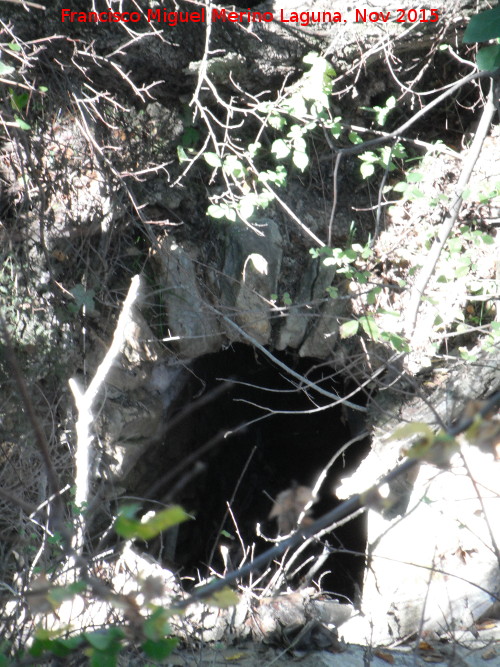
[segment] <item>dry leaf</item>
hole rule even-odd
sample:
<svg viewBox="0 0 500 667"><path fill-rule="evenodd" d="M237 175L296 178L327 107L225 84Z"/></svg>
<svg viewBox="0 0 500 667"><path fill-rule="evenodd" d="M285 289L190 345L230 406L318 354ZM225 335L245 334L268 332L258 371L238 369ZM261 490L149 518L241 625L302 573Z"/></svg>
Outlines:
<svg viewBox="0 0 500 667"><path fill-rule="evenodd" d="M475 626L476 630L480 632L480 631L489 630L495 628L498 624L497 620L493 619L486 619L476 623Z"/></svg>
<svg viewBox="0 0 500 667"><path fill-rule="evenodd" d="M428 655L423 655L423 660L426 662L435 664L440 663L445 661L445 660L444 656L436 652L433 653Z"/></svg>
<svg viewBox="0 0 500 667"><path fill-rule="evenodd" d="M241 652L237 652L230 655L225 655L224 658L227 661L237 661L241 660L245 658L247 654L246 653L239 651Z"/></svg>
<svg viewBox="0 0 500 667"><path fill-rule="evenodd" d="M30 611L34 617L37 614L45 614L53 611L53 607L49 600L48 595L51 585L44 572L33 579L30 586L30 590L27 591L26 598Z"/></svg>
<svg viewBox="0 0 500 667"><path fill-rule="evenodd" d="M297 526L298 520L305 508L313 499L312 490L308 487L304 486L300 486L295 483L289 488L279 493L268 517L270 519L276 518L278 525L278 531L280 535L288 534L294 530Z"/></svg>
<svg viewBox="0 0 500 667"><path fill-rule="evenodd" d="M481 654L482 659L486 661L492 660L498 656L498 651L493 647L492 647L487 650Z"/></svg>
<svg viewBox="0 0 500 667"><path fill-rule="evenodd" d="M376 656L382 660L390 664L394 664L395 659L393 655L379 649L374 651L375 656Z"/></svg>
<svg viewBox="0 0 500 667"><path fill-rule="evenodd" d="M444 661L443 655L430 644L425 641L420 641L418 649L424 661L430 663L439 663Z"/></svg>
<svg viewBox="0 0 500 667"><path fill-rule="evenodd" d="M418 649L424 651L428 651L433 649L432 644L431 646L428 642L421 640L418 645Z"/></svg>
<svg viewBox="0 0 500 667"><path fill-rule="evenodd" d="M238 595L231 589L227 585L219 591L217 591L211 596L204 601L208 604L217 607L221 609L226 609L233 606L237 605L239 601Z"/></svg>

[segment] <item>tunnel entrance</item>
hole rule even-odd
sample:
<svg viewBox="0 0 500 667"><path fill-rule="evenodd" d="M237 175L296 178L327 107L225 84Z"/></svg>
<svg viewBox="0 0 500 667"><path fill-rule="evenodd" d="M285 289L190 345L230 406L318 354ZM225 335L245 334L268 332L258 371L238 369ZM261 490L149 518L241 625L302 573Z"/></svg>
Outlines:
<svg viewBox="0 0 500 667"><path fill-rule="evenodd" d="M165 441L155 450L153 470L162 470L158 483L151 484L150 500L179 502L196 519L180 526L175 545L175 553L164 545L156 545L156 556L174 566L180 574L197 578L238 567L247 549L255 556L271 546L278 534L277 519L268 517L281 491L304 487L311 488L336 452L364 428L364 413L345 410L342 406L328 407L333 402L288 376L269 359L249 346L237 344L224 351L198 358L190 364L191 381L190 402L184 406L177 425L166 434ZM297 570L297 562L287 581L291 585L300 585L325 548L334 551L314 574L314 581L321 577L322 589L352 600L362 579L366 539L364 517L359 517L324 537L305 551L300 562L308 561ZM354 443L331 465L311 511L311 518L317 518L339 504L333 492L336 481L352 472L368 451L370 442L365 438ZM353 387L325 361L282 354L278 358L294 370L324 388L342 396ZM165 472L179 465L169 457L172 442L180 440L188 463L164 484ZM352 401L362 405L363 395L359 391Z"/></svg>

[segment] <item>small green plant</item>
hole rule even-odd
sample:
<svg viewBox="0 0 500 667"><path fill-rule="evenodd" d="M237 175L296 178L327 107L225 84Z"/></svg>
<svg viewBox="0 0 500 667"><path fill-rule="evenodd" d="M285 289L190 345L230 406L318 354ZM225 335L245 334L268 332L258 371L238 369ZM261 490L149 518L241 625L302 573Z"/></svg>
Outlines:
<svg viewBox="0 0 500 667"><path fill-rule="evenodd" d="M423 174L418 172L410 171L406 172L406 176L405 180L399 182L395 185L390 187L395 193L401 194L404 201L412 201L416 199L422 199L425 195L417 185L423 180Z"/></svg>
<svg viewBox="0 0 500 667"><path fill-rule="evenodd" d="M132 633L124 627L112 625L94 630L75 633L73 629L63 625L54 631L39 626L35 631L30 647L10 661L8 645L4 643L1 648L0 667L18 664L19 659L47 661L51 656L64 660L76 654L87 656L90 667L115 667L118 663L119 655L127 644ZM144 592L144 603L140 606L134 596L119 596L109 590L108 596L120 608L129 609L129 616L133 621L133 636L139 638L142 651L146 659L163 662L178 645L178 639L172 636L169 620L172 614L171 610L151 603ZM140 508L139 504L131 504L123 507L118 513L114 526L116 533L128 540L140 539L147 540L154 538L162 532L191 518L180 506L173 506L140 519L136 517ZM92 581L84 579L67 585L46 585L29 603L33 613L45 613L52 610L56 612L63 603L74 600L78 596L82 598L99 595L99 587L95 587ZM229 592L223 595L223 601L229 601ZM144 583L138 579L139 593ZM45 575L40 575L40 581L46 582ZM231 605L235 603L233 593Z"/></svg>
<svg viewBox="0 0 500 667"><path fill-rule="evenodd" d="M10 105L14 113L14 119L16 126L23 130L28 130L32 127L18 114L25 114L27 109L30 96L26 90L22 89L18 92L14 87L9 87L8 92L10 101ZM16 74L16 70L14 67L0 61L0 77L9 76L11 79ZM10 50L17 53L21 51L21 46L14 42L12 42L6 45ZM38 89L42 92L42 88Z"/></svg>
<svg viewBox="0 0 500 667"><path fill-rule="evenodd" d="M388 116L392 110L396 108L396 103L397 101L395 96L390 96L383 107L378 106L370 107L361 107L361 109L375 113L376 119L377 124L382 127L385 126Z"/></svg>
<svg viewBox="0 0 500 667"><path fill-rule="evenodd" d="M293 303L292 299L289 293L290 292L284 292L281 300L284 306L291 306ZM272 294L271 293L270 298L274 303L278 302L279 298L278 294Z"/></svg>
<svg viewBox="0 0 500 667"><path fill-rule="evenodd" d="M94 303L95 291L92 289L86 290L83 285L79 284L69 290L75 301L68 304L68 309L72 314L76 315L80 310L85 309L87 314L93 313L95 310L95 301Z"/></svg>
<svg viewBox="0 0 500 667"><path fill-rule="evenodd" d="M397 169L397 164L393 161L396 159L404 159L408 157L405 147L399 141L393 146L384 146L373 151L365 151L357 157L361 162L360 172L364 180L375 174L376 167L380 167L391 172Z"/></svg>
<svg viewBox="0 0 500 667"><path fill-rule="evenodd" d="M376 307L377 296L382 292L382 287L376 284L376 279L372 271L367 268L367 263L373 256L373 251L368 242L364 245L353 243L344 248L329 248L311 249L310 252L313 257L323 257L323 263L328 266L335 266L337 274L355 284L360 291L364 288L364 299L367 306L372 308L372 312L367 312L363 315L355 319L348 320L340 326L340 335L344 340L362 332L372 340L388 344L395 350L399 352L409 352L407 340L399 333L400 321L400 313ZM337 287L331 286L326 290L331 298L337 298L339 293Z"/></svg>
<svg viewBox="0 0 500 667"><path fill-rule="evenodd" d="M314 248L309 251L313 258L322 257L324 266L332 266L336 267L336 273L343 275L346 279L355 281L360 284L366 284L371 276L370 272L366 270L358 268L357 263L364 263L373 256L373 252L368 243L363 246L357 243L353 243L344 248L330 248L326 247L318 249Z"/></svg>
<svg viewBox="0 0 500 667"><path fill-rule="evenodd" d="M241 148L230 142L214 146L214 150L203 151L202 155L205 162L212 170L212 179L225 184L225 192L212 196L206 213L213 219L233 221L239 220L248 221L257 210L266 208L274 198L271 186L279 188L285 186L290 167L304 171L309 165L307 140L310 133L321 127L331 132L332 136L338 137L341 131L340 118L332 118L329 108L329 99L332 89L332 82L335 72L326 59L314 53L304 56L304 62L309 68L289 93L274 101L258 102L252 112L259 120L262 128L254 139ZM199 134L188 133L189 125L177 150L180 162L186 162L198 157L192 143L199 140ZM269 148L264 147L259 137L265 127L276 134Z"/></svg>

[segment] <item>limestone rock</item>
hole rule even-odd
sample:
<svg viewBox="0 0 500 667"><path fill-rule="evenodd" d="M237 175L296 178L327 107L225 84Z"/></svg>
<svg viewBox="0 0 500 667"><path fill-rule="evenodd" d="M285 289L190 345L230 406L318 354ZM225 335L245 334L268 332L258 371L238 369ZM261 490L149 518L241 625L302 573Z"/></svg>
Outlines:
<svg viewBox="0 0 500 667"><path fill-rule="evenodd" d="M456 455L450 470L440 470L428 464L421 465L405 516L389 520L370 510L368 524L368 558L371 566L366 571L362 604L363 620L350 621L342 628L345 640L359 642L367 640L380 644L387 644L420 631L448 636L468 630L492 605L500 590L500 573L495 547L500 538L497 517L500 510L499 461L475 447L463 446L462 450L468 469L463 466L460 455Z"/></svg>
<svg viewBox="0 0 500 667"><path fill-rule="evenodd" d="M313 301L324 301L311 331L300 348L298 353L302 357L311 357L326 358L333 355L333 351L338 338L340 325L339 316L347 316L346 301L328 297L326 290L332 283L335 273L335 268L321 263L314 286L312 295Z"/></svg>
<svg viewBox="0 0 500 667"><path fill-rule="evenodd" d="M233 223L227 229L225 258L221 283L221 302L230 312L234 311L236 322L252 337L262 344L269 344L271 336L270 300L273 293L277 293L282 257L282 239L276 223L267 219L256 225L257 233L244 223ZM239 340L234 328L226 327L227 335L230 340Z"/></svg>
<svg viewBox="0 0 500 667"><path fill-rule="evenodd" d="M167 311L167 324L180 356L189 359L220 350L222 339L216 317L212 310L207 306L199 289L199 282L195 271L196 251L191 251L178 245L169 239L165 237L155 258L161 264L159 273L161 285L165 290L165 300Z"/></svg>
<svg viewBox="0 0 500 667"><path fill-rule="evenodd" d="M298 291L294 300L294 305L290 306L287 312L284 324L281 328L279 334L279 338L276 346L278 350L283 350L287 348L298 349L305 337L307 332L311 325L311 317L313 313L313 298L315 283L318 277L319 265L319 260L311 257L308 260L308 264L303 274Z"/></svg>

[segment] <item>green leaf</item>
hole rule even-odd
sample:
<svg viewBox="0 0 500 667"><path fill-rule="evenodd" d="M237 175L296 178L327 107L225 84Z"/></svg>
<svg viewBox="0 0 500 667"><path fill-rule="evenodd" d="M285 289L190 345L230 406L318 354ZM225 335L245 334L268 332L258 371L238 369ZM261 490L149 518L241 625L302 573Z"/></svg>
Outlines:
<svg viewBox="0 0 500 667"><path fill-rule="evenodd" d="M16 114L15 117L15 121L18 127L23 130L27 130L31 129L31 126L19 117Z"/></svg>
<svg viewBox="0 0 500 667"><path fill-rule="evenodd" d="M403 193L408 189L409 185L406 181L400 181L393 186L393 191L399 193Z"/></svg>
<svg viewBox="0 0 500 667"><path fill-rule="evenodd" d="M476 362L478 358L476 354L471 354L467 348L463 347L459 347L458 349L460 353L461 358L465 361L472 362Z"/></svg>
<svg viewBox="0 0 500 667"><path fill-rule="evenodd" d="M462 249L462 240L457 237L453 237L448 240L448 246L450 253L454 254L455 253L461 253Z"/></svg>
<svg viewBox="0 0 500 667"><path fill-rule="evenodd" d="M257 196L257 203L260 208L266 208L269 206L270 202L274 200L275 196L273 192L264 191L258 195Z"/></svg>
<svg viewBox="0 0 500 667"><path fill-rule="evenodd" d="M184 132L181 138L182 147L187 148L194 147L198 141L200 136L199 132L196 128L192 127L187 127Z"/></svg>
<svg viewBox="0 0 500 667"><path fill-rule="evenodd" d="M27 92L17 93L11 88L9 91L11 99L11 105L14 110L21 111L26 108L27 104L28 104L29 96Z"/></svg>
<svg viewBox="0 0 500 667"><path fill-rule="evenodd" d="M203 157L209 166L216 168L217 168L221 167L222 163L222 161L219 156L215 153L211 152L207 152L203 154Z"/></svg>
<svg viewBox="0 0 500 667"><path fill-rule="evenodd" d="M283 159L287 157L290 152L290 147L283 139L279 139L274 141L271 148L271 152L276 156L276 159Z"/></svg>
<svg viewBox="0 0 500 667"><path fill-rule="evenodd" d="M342 339L348 338L354 335L358 332L359 326L359 322L356 320L351 320L344 323L340 326L340 335Z"/></svg>
<svg viewBox="0 0 500 667"><path fill-rule="evenodd" d="M92 647L99 651L107 651L118 645L125 636L124 631L120 628L111 626L108 629L91 632L84 632L83 636Z"/></svg>
<svg viewBox="0 0 500 667"><path fill-rule="evenodd" d="M423 180L423 176L421 173L417 172L411 172L407 174L406 179L408 183L414 183L419 182Z"/></svg>
<svg viewBox="0 0 500 667"><path fill-rule="evenodd" d="M407 153L405 148L400 142L396 143L392 149L392 153L392 157L400 158L404 158L407 157ZM391 150L390 147L387 147L383 150L386 150L388 155L391 154Z"/></svg>
<svg viewBox="0 0 500 667"><path fill-rule="evenodd" d="M297 118L302 119L307 113L307 109L304 98L309 96L305 90L292 95L288 99L284 101L283 105L284 109Z"/></svg>
<svg viewBox="0 0 500 667"><path fill-rule="evenodd" d="M393 95L387 99L385 107L374 106L373 110L376 111L376 121L380 126L384 126L388 116L390 112L396 105L396 99Z"/></svg>
<svg viewBox="0 0 500 667"><path fill-rule="evenodd" d="M228 155L224 160L223 165L223 169L226 174L231 175L235 178L240 178L245 176L246 172L244 165L241 162L235 155Z"/></svg>
<svg viewBox="0 0 500 667"><path fill-rule="evenodd" d="M483 71L495 70L500 67L500 44L496 44L479 49L476 58L476 62L479 69Z"/></svg>
<svg viewBox="0 0 500 667"><path fill-rule="evenodd" d="M88 653L90 657L90 667L117 667L118 663L118 654L120 650L120 646L114 646L111 650L103 651L99 651L95 649L89 649Z"/></svg>
<svg viewBox="0 0 500 667"><path fill-rule="evenodd" d="M360 171L363 179L366 179L370 177L374 173L375 169L373 164L367 162L363 162L360 168Z"/></svg>
<svg viewBox="0 0 500 667"><path fill-rule="evenodd" d="M85 307L89 312L94 312L95 308L95 304L94 299L95 293L94 289L86 290L82 284L78 284L69 291L74 296L75 302L76 312L78 312L81 308Z"/></svg>
<svg viewBox="0 0 500 667"><path fill-rule="evenodd" d="M236 212L226 204L220 205L215 204L211 204L207 209L207 214L211 217L215 219L220 219L225 218L229 220L234 222L236 219Z"/></svg>
<svg viewBox="0 0 500 667"><path fill-rule="evenodd" d="M94 631L96 632L84 633L85 638L92 647L100 651L104 651L108 649L114 640L106 631Z"/></svg>
<svg viewBox="0 0 500 667"><path fill-rule="evenodd" d="M287 172L283 165L278 165L275 170L269 170L263 171L258 174L258 180L262 182L270 182L274 183L280 187L286 184Z"/></svg>
<svg viewBox="0 0 500 667"><path fill-rule="evenodd" d="M341 118L342 117L336 117L333 123L329 127L330 132L335 139L337 139L341 136L342 130L342 126L340 122Z"/></svg>
<svg viewBox="0 0 500 667"><path fill-rule="evenodd" d="M0 61L0 76L3 76L8 75L15 71L15 68Z"/></svg>
<svg viewBox="0 0 500 667"><path fill-rule="evenodd" d="M495 243L495 239L490 235L484 232L478 232L479 235L482 242L486 245L492 245Z"/></svg>
<svg viewBox="0 0 500 667"><path fill-rule="evenodd" d="M408 199L412 199L413 200L422 198L426 196L424 192L422 192L419 188L415 187L411 187L406 191L406 195Z"/></svg>
<svg viewBox="0 0 500 667"><path fill-rule="evenodd" d="M151 659L160 661L166 659L171 654L178 644L179 640L175 638L167 638L156 641L149 639L143 642L142 647L145 654Z"/></svg>
<svg viewBox="0 0 500 667"><path fill-rule="evenodd" d="M377 155L372 151L366 151L357 157L364 163L376 163L379 159Z"/></svg>
<svg viewBox="0 0 500 667"><path fill-rule="evenodd" d="M127 512L120 511L119 515L116 520L114 528L117 534L128 539L138 539L149 540L155 537L160 533L191 518L180 506L173 506L156 513L150 518L143 522L134 518L127 516Z"/></svg>
<svg viewBox="0 0 500 667"><path fill-rule="evenodd" d="M180 165L189 160L189 159L184 149L181 145L177 145L177 154Z"/></svg>
<svg viewBox="0 0 500 667"><path fill-rule="evenodd" d="M493 9L484 11L477 15L472 17L464 33L463 39L464 43L469 43L486 41L500 37L500 6Z"/></svg>
<svg viewBox="0 0 500 667"><path fill-rule="evenodd" d="M376 287L369 291L366 298L367 298L367 304L370 305L374 305L376 301L376 296L382 291L382 287Z"/></svg>
<svg viewBox="0 0 500 667"><path fill-rule="evenodd" d="M339 294L339 292L337 288L332 286L326 288L326 291L330 298L334 298L332 299L338 298Z"/></svg>
<svg viewBox="0 0 500 667"><path fill-rule="evenodd" d="M45 653L49 651L54 655L60 658L64 658L74 651L84 642L84 638L80 635L66 639L55 636L56 632L42 629L38 629L35 634L35 638L29 652L35 658L41 657Z"/></svg>
<svg viewBox="0 0 500 667"><path fill-rule="evenodd" d="M298 151L299 150L294 150L292 160L295 166L302 171L306 169L309 163L309 158L306 152Z"/></svg>
<svg viewBox="0 0 500 667"><path fill-rule="evenodd" d="M248 220L253 214L255 210L256 199L254 193L250 193L241 199L238 206L238 212L243 220Z"/></svg>
<svg viewBox="0 0 500 667"><path fill-rule="evenodd" d="M8 46L11 50L15 52L20 52L21 50L21 46L14 42L10 42L8 45Z"/></svg>
<svg viewBox="0 0 500 667"><path fill-rule="evenodd" d="M380 339L380 332L378 327L373 317L369 316L363 316L358 319L364 331L372 340L376 341Z"/></svg>
<svg viewBox="0 0 500 667"><path fill-rule="evenodd" d="M261 142L256 141L258 142L253 142L248 145L248 151L251 157L255 157L258 151L262 146Z"/></svg>
<svg viewBox="0 0 500 667"><path fill-rule="evenodd" d="M404 352L409 353L410 349L409 345L406 339L401 336L400 335L388 332L382 332L381 339L388 341L395 350L399 352Z"/></svg>
<svg viewBox="0 0 500 667"><path fill-rule="evenodd" d="M164 608L159 607L146 619L145 619L143 628L145 637L150 640L157 641L160 639L164 639L166 635L170 634L171 630L168 621L168 613Z"/></svg>
<svg viewBox="0 0 500 667"><path fill-rule="evenodd" d="M221 219L225 217L227 207L225 208L219 205L215 204L211 204L207 209L207 214L211 217L215 219Z"/></svg>
<svg viewBox="0 0 500 667"><path fill-rule="evenodd" d="M283 130L286 125L286 121L284 117L280 114L271 114L268 119L268 122L271 127L276 130Z"/></svg>

